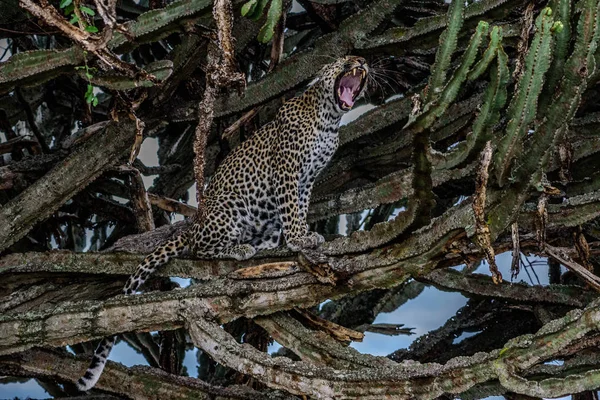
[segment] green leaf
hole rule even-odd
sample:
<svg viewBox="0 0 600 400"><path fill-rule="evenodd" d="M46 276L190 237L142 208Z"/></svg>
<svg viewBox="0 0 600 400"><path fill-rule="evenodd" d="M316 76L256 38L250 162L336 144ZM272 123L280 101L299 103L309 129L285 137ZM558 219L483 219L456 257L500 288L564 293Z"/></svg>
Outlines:
<svg viewBox="0 0 600 400"><path fill-rule="evenodd" d="M72 0L61 0L60 7L62 9L72 4Z"/></svg>
<svg viewBox="0 0 600 400"><path fill-rule="evenodd" d="M78 18L75 14L70 20L69 22L70 24L74 24L78 22L79 20L79 16Z"/></svg>
<svg viewBox="0 0 600 400"><path fill-rule="evenodd" d="M88 7L84 6L80 6L80 11L91 16L94 16L96 14L94 10Z"/></svg>
<svg viewBox="0 0 600 400"><path fill-rule="evenodd" d="M92 98L94 97L93 90L93 85L92 85L88 83L86 92L84 96L88 104L89 103L90 103Z"/></svg>
<svg viewBox="0 0 600 400"><path fill-rule="evenodd" d="M93 77L93 75L88 72L87 71L85 75L87 77L85 78L92 79Z"/></svg>
<svg viewBox="0 0 600 400"><path fill-rule="evenodd" d="M257 5L257 1L259 0L250 0L242 6L241 13L242 16L246 16L253 13Z"/></svg>
<svg viewBox="0 0 600 400"><path fill-rule="evenodd" d="M64 10L65 15L67 15L67 16L73 13L74 11L74 6L73 4L69 4Z"/></svg>
<svg viewBox="0 0 600 400"><path fill-rule="evenodd" d="M257 6L247 14L247 17L255 21L257 21L263 16L267 3L268 5L268 0L258 0Z"/></svg>
<svg viewBox="0 0 600 400"><path fill-rule="evenodd" d="M259 41L263 43L267 43L273 36L275 27L279 21L282 14L282 0L272 0L268 11L266 23L261 27L257 37Z"/></svg>
<svg viewBox="0 0 600 400"><path fill-rule="evenodd" d="M98 105L98 101L99 102L97 97L95 95L94 97L91 104L92 104L93 107L96 107Z"/></svg>
<svg viewBox="0 0 600 400"><path fill-rule="evenodd" d="M90 26L86 26L85 29L87 32L94 33L98 32L98 28L94 27L96 26L88 25Z"/></svg>

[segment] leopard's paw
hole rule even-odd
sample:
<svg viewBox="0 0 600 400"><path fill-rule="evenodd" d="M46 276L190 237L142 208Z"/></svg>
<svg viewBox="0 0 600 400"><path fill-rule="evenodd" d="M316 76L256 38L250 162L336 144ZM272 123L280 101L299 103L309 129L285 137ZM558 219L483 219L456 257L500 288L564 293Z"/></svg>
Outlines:
<svg viewBox="0 0 600 400"><path fill-rule="evenodd" d="M222 250L216 257L223 258L233 258L240 261L248 259L255 255L257 251L256 248L249 244L242 244L240 245L236 245Z"/></svg>
<svg viewBox="0 0 600 400"><path fill-rule="evenodd" d="M295 251L299 251L303 249L313 249L318 247L325 242L323 236L315 232L308 232L304 237L291 238L287 241L287 245L290 250Z"/></svg>

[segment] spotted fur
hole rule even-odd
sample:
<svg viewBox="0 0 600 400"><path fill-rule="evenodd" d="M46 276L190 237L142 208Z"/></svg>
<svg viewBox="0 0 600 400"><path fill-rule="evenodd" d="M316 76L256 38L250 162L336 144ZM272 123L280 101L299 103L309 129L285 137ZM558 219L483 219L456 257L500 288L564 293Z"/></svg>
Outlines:
<svg viewBox="0 0 600 400"><path fill-rule="evenodd" d="M279 246L283 235L288 248L295 251L319 246L325 240L318 233L307 231L307 213L311 192L316 178L330 160L338 145L338 131L340 119L350 107L342 107L337 92L340 77L351 72L362 74L362 83L355 97L361 96L368 69L365 60L359 57L344 57L323 68L317 78L303 94L286 102L278 112L275 119L265 125L250 138L235 149L220 165L205 191L206 219L200 224L195 224L183 234L159 247L144 259L124 287L124 294L133 294L158 267L187 250L199 257L214 257L246 260L260 250ZM94 386L100 376L115 340L112 336L103 340L96 350L90 367L78 383L79 390L87 390Z"/></svg>

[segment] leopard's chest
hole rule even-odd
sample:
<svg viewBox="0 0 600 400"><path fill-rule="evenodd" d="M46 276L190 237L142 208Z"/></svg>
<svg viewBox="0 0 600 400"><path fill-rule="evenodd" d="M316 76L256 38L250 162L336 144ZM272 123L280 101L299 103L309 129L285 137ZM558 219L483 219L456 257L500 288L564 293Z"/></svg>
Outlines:
<svg viewBox="0 0 600 400"><path fill-rule="evenodd" d="M337 148L339 143L338 134L338 125L334 125L319 129L315 129L313 139L308 144L305 150L305 153L302 158L302 166L299 177L301 182L301 188L307 182L314 181L320 172L324 169L331 159Z"/></svg>

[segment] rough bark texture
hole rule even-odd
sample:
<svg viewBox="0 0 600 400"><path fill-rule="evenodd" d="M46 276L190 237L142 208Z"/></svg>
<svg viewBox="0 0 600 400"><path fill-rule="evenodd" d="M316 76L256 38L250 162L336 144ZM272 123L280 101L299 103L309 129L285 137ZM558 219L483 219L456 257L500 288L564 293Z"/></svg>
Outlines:
<svg viewBox="0 0 600 400"><path fill-rule="evenodd" d="M600 4L598 0L531 2L496 0L445 3L416 0L333 0L299 1L305 9L292 15L289 1L191 0L141 2L73 1L72 8L45 1L7 0L0 2L0 146L0 375L9 380L33 377L54 397L69 397L93 347L89 341L118 333L151 367L127 368L110 363L90 398L301 398L479 398L496 394L509 398L554 397L583 392L581 399L600 386L600 336L598 259L600 238L599 110ZM155 273L139 296L119 296L123 283L146 253L202 218L201 191L227 154L273 117L283 102L303 89L325 64L347 54L365 56L371 68L365 99L375 107L340 129L338 151L315 185L308 215L310 227L328 239L318 250L296 254L283 247L246 261L175 259ZM413 321L381 322L380 317L435 289L462 293L469 300L454 316L385 358L359 353L346 344L380 335L412 334ZM508 283L495 256L512 250L511 279L539 278L540 262L524 255L548 259L549 286ZM157 139L159 165L147 166L135 158L145 137ZM185 377L184 354L198 347L198 379ZM188 204L188 190L196 182L200 211ZM284 347L274 357L265 352L273 338ZM192 286L180 289L169 277L192 278ZM61 350L39 350L39 346L66 347L82 355L75 358ZM484 259L493 277L472 273ZM140 175L157 175L151 187L145 189ZM172 214L184 215L186 220L172 224Z"/></svg>

